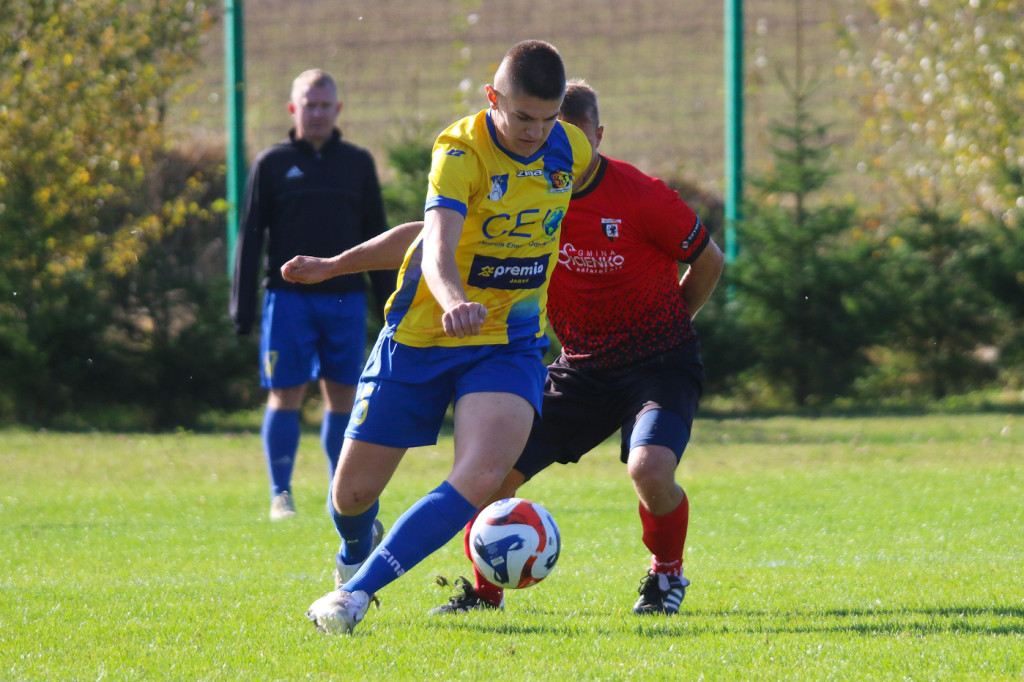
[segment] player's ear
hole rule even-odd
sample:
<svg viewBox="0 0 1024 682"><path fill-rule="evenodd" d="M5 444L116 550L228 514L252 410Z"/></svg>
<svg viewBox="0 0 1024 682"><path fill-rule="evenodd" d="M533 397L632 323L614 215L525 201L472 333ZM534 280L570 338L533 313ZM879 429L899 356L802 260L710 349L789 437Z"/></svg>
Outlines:
<svg viewBox="0 0 1024 682"><path fill-rule="evenodd" d="M296 107L293 101L289 100L287 104L287 109L289 114L293 116L295 115L296 111Z"/></svg>
<svg viewBox="0 0 1024 682"><path fill-rule="evenodd" d="M485 90L491 109L497 109L497 92L490 83L485 85Z"/></svg>
<svg viewBox="0 0 1024 682"><path fill-rule="evenodd" d="M596 129L595 133L595 137L596 141L595 148L600 144L603 138L604 126L600 124Z"/></svg>

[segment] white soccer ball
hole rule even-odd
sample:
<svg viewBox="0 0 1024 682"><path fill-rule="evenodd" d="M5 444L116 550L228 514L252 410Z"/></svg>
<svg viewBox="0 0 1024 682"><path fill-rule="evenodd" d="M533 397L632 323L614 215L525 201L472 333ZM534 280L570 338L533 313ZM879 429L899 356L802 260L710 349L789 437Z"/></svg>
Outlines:
<svg viewBox="0 0 1024 682"><path fill-rule="evenodd" d="M552 515L539 504L520 498L507 498L493 503L481 511L473 524L470 534L470 550L474 564L486 579L499 587L517 589L534 585L548 575L556 564L560 550L560 533Z"/></svg>

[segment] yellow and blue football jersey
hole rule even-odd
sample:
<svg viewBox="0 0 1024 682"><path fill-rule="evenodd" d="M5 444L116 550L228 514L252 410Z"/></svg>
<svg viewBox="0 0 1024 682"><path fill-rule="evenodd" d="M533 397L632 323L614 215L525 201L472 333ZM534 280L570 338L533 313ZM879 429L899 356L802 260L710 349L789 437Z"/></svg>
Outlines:
<svg viewBox="0 0 1024 682"><path fill-rule="evenodd" d="M466 218L455 256L467 298L488 308L480 335L459 339L445 336L441 321L444 312L429 290L422 273L422 236L409 248L398 278L398 285L385 310L386 321L397 342L417 347L495 344L545 335L547 288L557 260L560 227L570 199L574 179L581 175L591 160L592 149L583 133L572 125L557 122L544 145L530 157L521 157L500 146L488 109L461 120L444 130L434 144L425 211L439 206L458 211Z"/></svg>

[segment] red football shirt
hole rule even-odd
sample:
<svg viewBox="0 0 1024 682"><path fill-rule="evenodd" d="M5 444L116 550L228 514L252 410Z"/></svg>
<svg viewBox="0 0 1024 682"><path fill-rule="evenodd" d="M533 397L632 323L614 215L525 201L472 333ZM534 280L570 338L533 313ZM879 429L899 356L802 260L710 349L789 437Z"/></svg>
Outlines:
<svg viewBox="0 0 1024 682"><path fill-rule="evenodd" d="M629 164L602 156L593 182L579 194L574 195L561 225L559 261L549 285L548 317L563 347L564 356L573 365L586 368L622 367L669 350L696 344L697 338L685 300L680 292L678 262L690 263L697 258L709 241L709 234L692 209L666 183L645 174Z"/></svg>

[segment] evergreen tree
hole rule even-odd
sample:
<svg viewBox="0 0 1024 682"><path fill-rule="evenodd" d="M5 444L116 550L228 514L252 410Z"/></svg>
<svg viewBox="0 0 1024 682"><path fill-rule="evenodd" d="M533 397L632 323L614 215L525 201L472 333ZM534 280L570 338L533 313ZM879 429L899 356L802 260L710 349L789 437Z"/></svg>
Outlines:
<svg viewBox="0 0 1024 682"><path fill-rule="evenodd" d="M796 405L823 404L845 394L867 365L865 350L872 342L877 327L870 289L878 265L871 256L872 242L855 229L855 206L815 200L835 171L829 166L830 147L826 126L816 121L809 111L813 86L786 86L793 102L793 121L786 123L776 122L771 126L773 167L762 176L752 180L756 197L745 207L745 217L736 228L741 252L727 275L727 285L733 293L740 326L749 344L753 371L776 387L785 390Z"/></svg>

